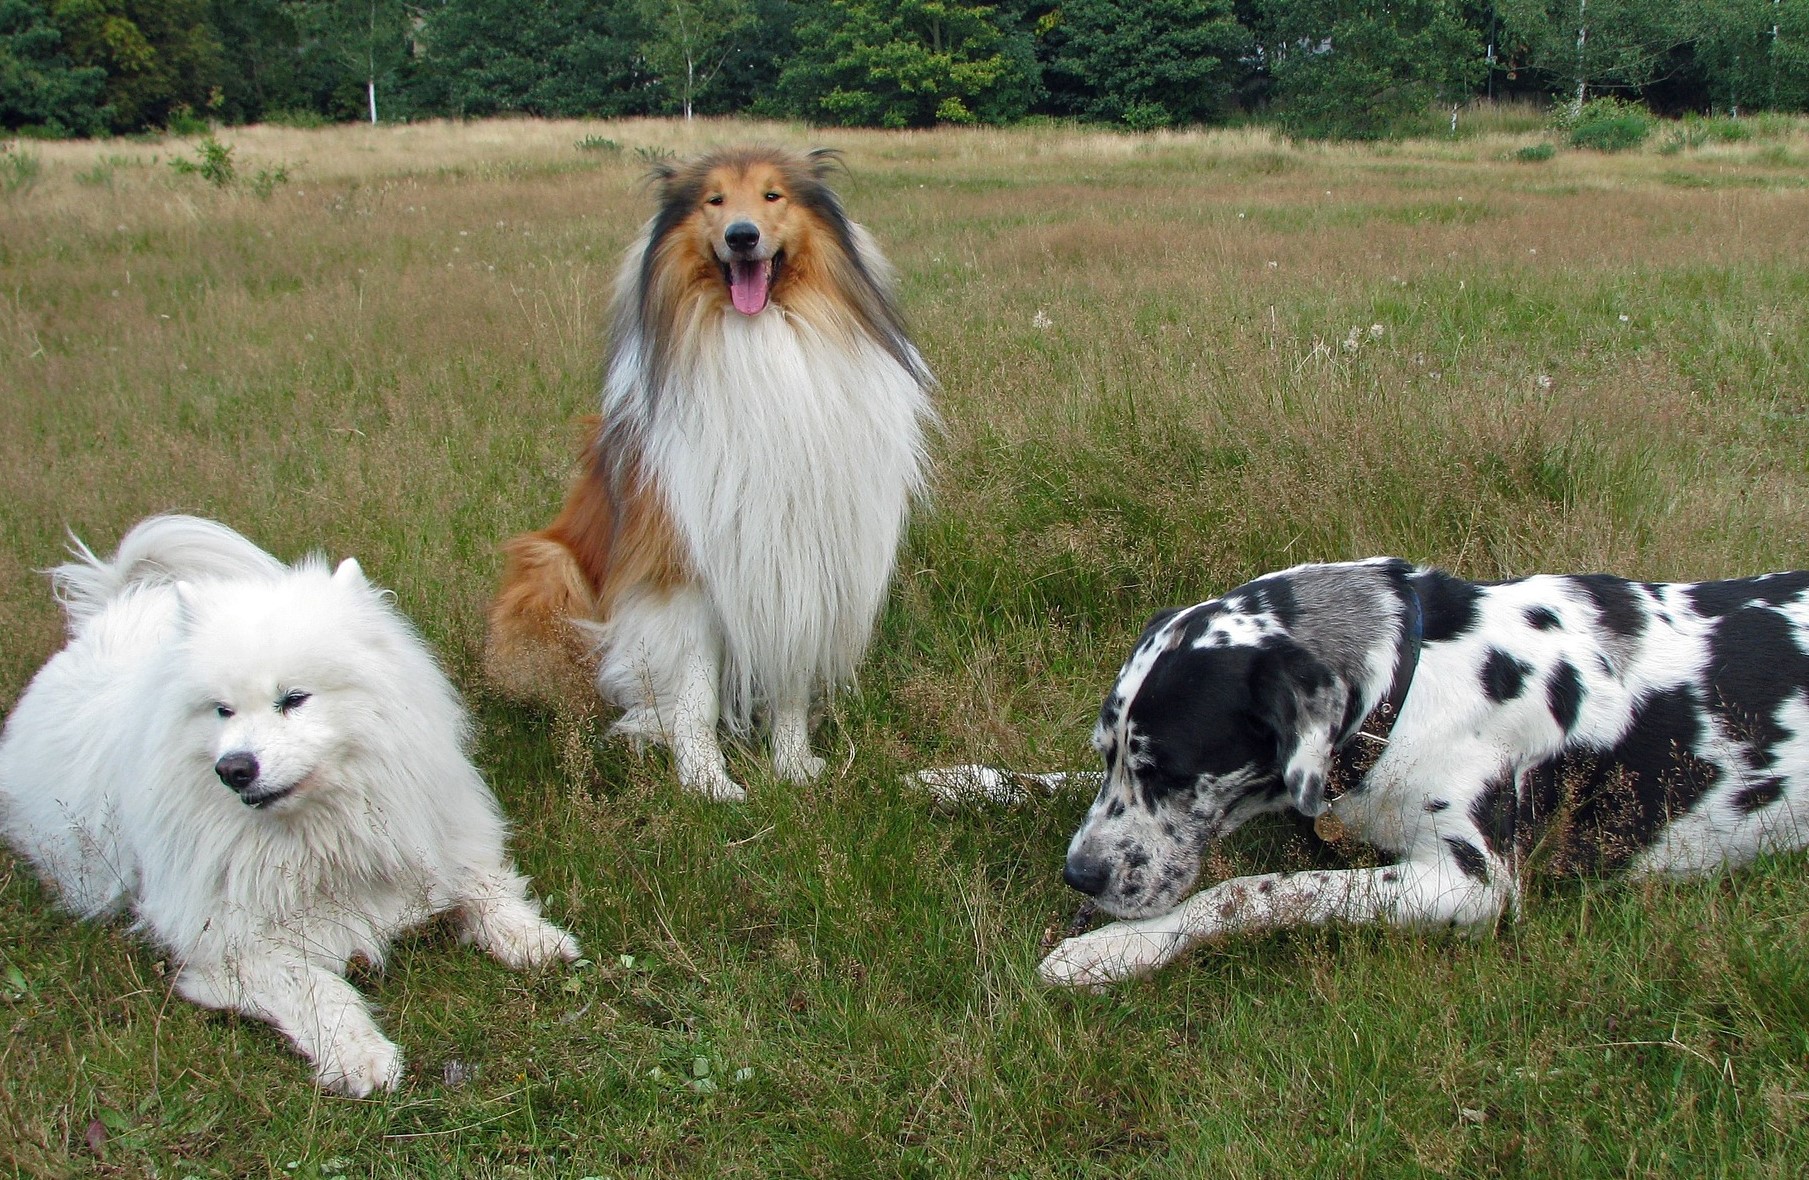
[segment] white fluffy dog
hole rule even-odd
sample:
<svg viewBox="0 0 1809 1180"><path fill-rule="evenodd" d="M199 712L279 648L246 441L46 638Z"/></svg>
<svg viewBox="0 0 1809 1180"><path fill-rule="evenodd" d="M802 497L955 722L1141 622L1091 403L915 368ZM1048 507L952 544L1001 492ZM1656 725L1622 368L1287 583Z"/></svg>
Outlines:
<svg viewBox="0 0 1809 1180"><path fill-rule="evenodd" d="M146 519L127 534L110 562L77 543L79 559L51 572L71 638L30 683L0 736L0 830L83 918L124 910L181 965L173 986L185 999L270 1021L312 1062L321 1085L357 1097L398 1084L402 1059L342 973L353 956L379 965L393 935L438 913L454 911L463 935L515 969L578 956L575 940L542 918L504 852L505 824L493 796L463 752L467 723L456 692L408 622L349 558L333 572L318 556L287 567L223 524L174 514Z"/></svg>

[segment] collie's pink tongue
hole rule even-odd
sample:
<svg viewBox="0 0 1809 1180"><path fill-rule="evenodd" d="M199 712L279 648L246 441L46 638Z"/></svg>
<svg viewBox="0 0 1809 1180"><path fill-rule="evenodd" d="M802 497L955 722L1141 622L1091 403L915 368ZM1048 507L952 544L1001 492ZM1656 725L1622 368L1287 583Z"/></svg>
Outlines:
<svg viewBox="0 0 1809 1180"><path fill-rule="evenodd" d="M731 264L731 298L735 309L745 315L755 315L764 309L768 301L769 285L773 261L769 259L764 261L735 262Z"/></svg>

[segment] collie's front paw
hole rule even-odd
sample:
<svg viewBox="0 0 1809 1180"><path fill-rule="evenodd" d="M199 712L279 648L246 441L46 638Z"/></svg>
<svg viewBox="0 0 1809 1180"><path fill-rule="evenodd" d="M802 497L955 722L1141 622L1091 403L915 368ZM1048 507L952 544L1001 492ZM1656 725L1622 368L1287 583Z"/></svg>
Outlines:
<svg viewBox="0 0 1809 1180"><path fill-rule="evenodd" d="M316 1082L331 1092L362 1099L377 1090L394 1091L400 1082L403 1063L402 1051L373 1028L342 1032L328 1043L321 1057L316 1063Z"/></svg>
<svg viewBox="0 0 1809 1180"><path fill-rule="evenodd" d="M1061 942L1038 966L1038 977L1046 984L1057 986L1097 987L1146 974L1174 958L1184 947L1184 938L1178 929L1163 929L1145 922L1119 922Z"/></svg>
<svg viewBox="0 0 1809 1180"><path fill-rule="evenodd" d="M806 750L774 754L774 770L778 777L789 782L801 784L813 781L822 775L827 765L823 758L811 754Z"/></svg>
<svg viewBox="0 0 1809 1180"><path fill-rule="evenodd" d="M681 784L685 790L716 802L745 802L747 795L745 788L738 784L723 770L713 769L681 776Z"/></svg>

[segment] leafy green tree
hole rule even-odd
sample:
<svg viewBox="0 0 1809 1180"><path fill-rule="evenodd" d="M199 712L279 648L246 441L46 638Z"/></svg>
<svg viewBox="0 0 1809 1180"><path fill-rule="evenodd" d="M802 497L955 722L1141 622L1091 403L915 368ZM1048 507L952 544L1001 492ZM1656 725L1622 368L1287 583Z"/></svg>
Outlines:
<svg viewBox="0 0 1809 1180"><path fill-rule="evenodd" d="M787 109L776 88L782 68L797 52L796 27L804 5L788 0L750 0L751 20L733 53L727 58L714 82L698 99L699 109L708 113L744 112L765 117L786 117Z"/></svg>
<svg viewBox="0 0 1809 1180"><path fill-rule="evenodd" d="M312 103L302 85L299 67L302 51L292 4L279 0L210 0L207 19L221 48L219 80L221 91L220 116L229 123L258 122L274 112L311 109Z"/></svg>
<svg viewBox="0 0 1809 1180"><path fill-rule="evenodd" d="M1289 133L1316 138L1377 138L1387 135L1404 120L1422 114L1436 99L1462 95L1480 77L1484 66L1481 43L1475 30L1463 21L1453 0L1261 0L1255 5L1261 24L1262 54L1274 83L1273 110Z"/></svg>
<svg viewBox="0 0 1809 1180"><path fill-rule="evenodd" d="M27 0L0 0L0 125L8 129L37 126L57 135L90 135L106 129L109 113L102 105L106 76L103 68L76 66L64 51L62 31L51 21L46 5Z"/></svg>
<svg viewBox="0 0 1809 1180"><path fill-rule="evenodd" d="M692 117L695 102L708 91L728 60L737 53L755 25L755 11L749 0L642 0L643 20L651 35L641 46L642 57L687 120Z"/></svg>
<svg viewBox="0 0 1809 1180"><path fill-rule="evenodd" d="M1695 62L1703 74L1712 105L1739 112L1751 109L1809 110L1809 2L1794 0L1697 0L1693 14Z"/></svg>
<svg viewBox="0 0 1809 1180"><path fill-rule="evenodd" d="M1578 106L1597 90L1634 92L1689 68L1688 49L1698 28L1697 5L1670 0L1496 0L1504 45L1509 53L1544 78L1555 93L1569 92L1573 106Z"/></svg>
<svg viewBox="0 0 1809 1180"><path fill-rule="evenodd" d="M811 6L796 27L797 51L780 76L778 90L790 113L815 123L918 128L936 123L1008 122L1025 114L1039 82L1033 42L1012 13L999 6L961 3L956 0L900 0L896 3L877 3L872 0L826 0Z"/></svg>
<svg viewBox="0 0 1809 1180"><path fill-rule="evenodd" d="M406 117L418 112L412 98L415 69L415 28L423 10L403 0L288 0L284 5L295 25L300 49L295 62L298 89L309 96L311 109L340 121L368 118L374 89L379 118Z"/></svg>
<svg viewBox="0 0 1809 1180"><path fill-rule="evenodd" d="M1249 54L1253 38L1236 19L1232 0L1067 0L1038 22L1044 46L1044 79L1052 111L1142 127L1222 119L1231 103L1235 85L1246 71L1240 60Z"/></svg>
<svg viewBox="0 0 1809 1180"><path fill-rule="evenodd" d="M639 0L450 0L429 15L420 33L424 51L416 100L428 108L463 117L512 112L554 116L613 116L649 113L658 93L641 55L641 46L653 37Z"/></svg>
<svg viewBox="0 0 1809 1180"><path fill-rule="evenodd" d="M207 0L53 0L50 13L62 32L69 56L79 65L104 70L106 78L103 93L113 130L126 131L165 125L173 112L185 107L197 112L212 111L222 103L217 84L221 49L207 21Z"/></svg>

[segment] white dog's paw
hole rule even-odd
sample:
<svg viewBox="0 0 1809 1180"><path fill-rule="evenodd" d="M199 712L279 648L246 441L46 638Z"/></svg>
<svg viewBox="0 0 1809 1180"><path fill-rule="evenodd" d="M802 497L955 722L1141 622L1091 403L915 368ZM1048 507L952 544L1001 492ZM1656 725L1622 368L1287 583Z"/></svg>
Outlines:
<svg viewBox="0 0 1809 1180"><path fill-rule="evenodd" d="M1116 923L1061 942L1038 966L1038 977L1046 984L1057 986L1096 987L1147 974L1176 957L1187 946L1183 933L1172 925L1165 929L1148 921Z"/></svg>
<svg viewBox="0 0 1809 1180"><path fill-rule="evenodd" d="M523 970L539 967L557 959L567 962L575 961L582 954L575 938L555 925L536 917L525 921L508 923L496 931L488 948L493 956L512 969Z"/></svg>
<svg viewBox="0 0 1809 1180"><path fill-rule="evenodd" d="M324 1089L355 1098L365 1098L377 1090L394 1091L401 1080L403 1061L401 1049L372 1028L353 1032L343 1032L328 1043L320 1059L316 1061L316 1080Z"/></svg>
<svg viewBox="0 0 1809 1180"><path fill-rule="evenodd" d="M813 781L822 775L827 765L825 760L806 751L797 751L784 754L776 754L774 758L774 770L779 777L789 782L801 784Z"/></svg>

